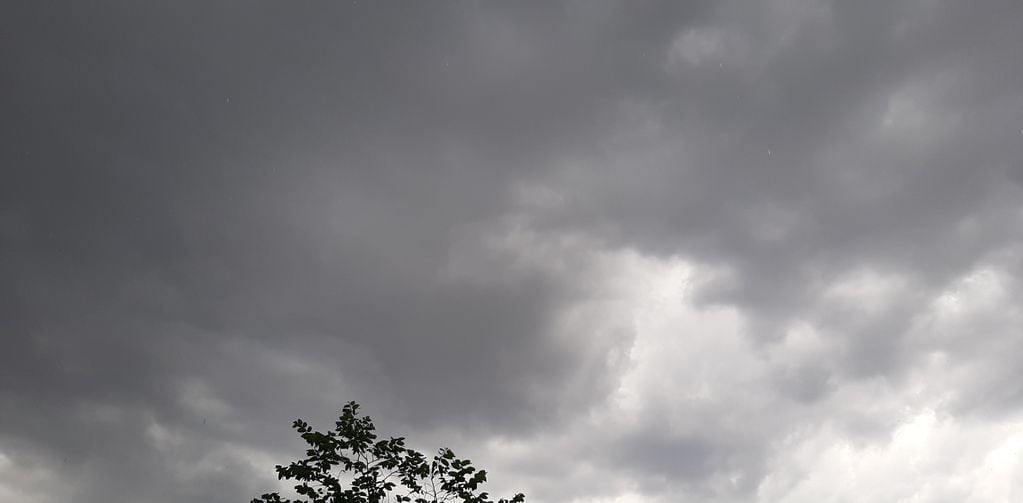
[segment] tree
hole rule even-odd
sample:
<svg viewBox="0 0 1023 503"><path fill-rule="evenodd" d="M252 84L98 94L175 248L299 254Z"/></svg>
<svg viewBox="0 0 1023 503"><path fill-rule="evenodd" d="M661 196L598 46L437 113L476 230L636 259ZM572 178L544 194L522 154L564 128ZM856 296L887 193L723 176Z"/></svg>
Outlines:
<svg viewBox="0 0 1023 503"><path fill-rule="evenodd" d="M349 402L342 409L333 431L316 432L302 419L294 420L293 427L307 444L306 458L295 461L286 466L276 465L277 478L297 481L296 493L309 499L283 500L278 493L265 494L251 503L467 503L494 503L486 492L477 492L486 478L486 471L475 469L469 460L459 458L449 449L443 448L431 459L405 445L405 439L401 437L379 440L370 416L360 415L358 403ZM509 499L500 499L496 503L523 503L526 497L520 493Z"/></svg>

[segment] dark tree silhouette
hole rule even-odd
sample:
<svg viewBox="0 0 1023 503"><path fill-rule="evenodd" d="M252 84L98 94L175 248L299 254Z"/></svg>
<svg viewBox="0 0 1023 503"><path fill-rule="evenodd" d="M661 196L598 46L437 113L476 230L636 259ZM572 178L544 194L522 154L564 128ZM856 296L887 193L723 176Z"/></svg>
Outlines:
<svg viewBox="0 0 1023 503"><path fill-rule="evenodd" d="M278 493L265 494L250 503L380 503L395 502L420 503L494 503L486 492L479 492L479 488L486 479L486 471L475 469L469 460L459 458L449 449L443 448L431 459L405 445L405 439L401 437L379 440L370 416L360 415L358 403L350 402L343 407L333 430L325 432L314 431L307 423L299 419L292 426L307 444L306 458L295 461L286 466L276 465L277 478L297 481L296 492L307 499L282 499ZM495 503L523 503L526 497L520 493L509 499L500 499Z"/></svg>

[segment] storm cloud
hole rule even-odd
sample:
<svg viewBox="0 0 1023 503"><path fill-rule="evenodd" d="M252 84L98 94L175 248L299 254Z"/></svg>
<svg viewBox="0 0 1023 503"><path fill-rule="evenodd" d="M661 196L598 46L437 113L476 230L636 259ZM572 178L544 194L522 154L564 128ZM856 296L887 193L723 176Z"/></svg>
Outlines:
<svg viewBox="0 0 1023 503"><path fill-rule="evenodd" d="M1023 270L1023 5L1017 1L728 1L678 2L361 3L37 2L0 7L0 500L33 502L242 501L278 487L272 467L302 452L287 426L295 416L326 425L344 401L358 400L383 430L428 448L448 445L492 472L492 493L523 491L532 502L1017 501L1023 493L1023 313L1018 306Z"/></svg>

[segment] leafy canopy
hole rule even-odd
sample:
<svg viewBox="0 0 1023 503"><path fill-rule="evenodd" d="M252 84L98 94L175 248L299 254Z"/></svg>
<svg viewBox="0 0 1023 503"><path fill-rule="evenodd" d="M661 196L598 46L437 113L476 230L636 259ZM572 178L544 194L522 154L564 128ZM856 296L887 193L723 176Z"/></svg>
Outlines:
<svg viewBox="0 0 1023 503"><path fill-rule="evenodd" d="M486 481L486 471L475 469L469 460L459 458L449 449L443 448L431 459L405 445L405 439L401 437L378 440L373 422L369 416L360 415L358 403L350 402L343 407L333 430L324 432L315 431L303 420L294 420L293 427L309 446L305 457L286 466L276 465L277 478L297 481L296 492L307 499L282 499L278 493L265 494L250 503L494 503L486 492L479 492L480 485ZM510 499L500 499L495 503L523 503L525 498L520 492Z"/></svg>

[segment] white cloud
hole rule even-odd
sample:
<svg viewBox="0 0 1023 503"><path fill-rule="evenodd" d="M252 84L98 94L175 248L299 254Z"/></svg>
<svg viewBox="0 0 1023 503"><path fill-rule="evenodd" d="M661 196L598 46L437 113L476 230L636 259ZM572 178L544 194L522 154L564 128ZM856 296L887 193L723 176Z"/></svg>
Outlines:
<svg viewBox="0 0 1023 503"><path fill-rule="evenodd" d="M826 303L831 303L842 309L857 311L869 316L875 316L881 314L886 310L898 305L901 299L912 294L913 283L909 278L897 273L884 273L874 270L861 268L846 273L837 278L825 288L821 295L821 300Z"/></svg>
<svg viewBox="0 0 1023 503"><path fill-rule="evenodd" d="M743 501L744 491L753 491L758 501L802 503L821 501L1010 502L1023 490L1023 473L1016 455L1023 444L1023 423L1020 418L986 419L956 413L950 398L969 384L957 380L956 361L910 335L907 373L903 379L855 378L842 372L844 333L824 333L809 322L792 322L781 339L763 346L747 336L741 312L726 306L710 307L694 305L692 294L714 276L714 270L679 257L657 258L626 249L601 251L563 248L555 263L579 265L592 299L566 308L567 318L588 320L558 326L569 338L627 324L632 337L625 364L618 366L617 384L601 405L554 430L531 438L490 440L485 458L496 470L525 483L536 501L719 501ZM982 267L934 294L934 301L918 319L936 333L966 333L965 325L1006 310L1011 305L997 274ZM864 315L875 315L907 294L913 282L899 274L859 268L838 275L823 291L820 303L864 310ZM820 387L801 399L785 389L801 386ZM956 316L948 315L949 298L955 298ZM644 446L632 456L627 453L630 444Z"/></svg>
<svg viewBox="0 0 1023 503"><path fill-rule="evenodd" d="M67 486L61 483L61 475L49 468L48 460L23 452L16 452L12 450L6 450L0 445L0 500L13 502L36 503L53 503L73 500L73 496Z"/></svg>
<svg viewBox="0 0 1023 503"><path fill-rule="evenodd" d="M940 415L933 410L923 409L907 418L884 441L857 444L846 439L842 433L824 425L808 436L777 451L778 456L772 462L771 472L758 489L758 501L799 503L816 501L909 502L1015 502L1023 492L1023 471L1018 456L1023 438L1023 421L977 422Z"/></svg>
<svg viewBox="0 0 1023 503"><path fill-rule="evenodd" d="M695 66L706 64L722 65L735 63L737 59L742 57L742 41L733 34L719 28L693 28L683 31L672 44L669 55L669 66L684 63Z"/></svg>

